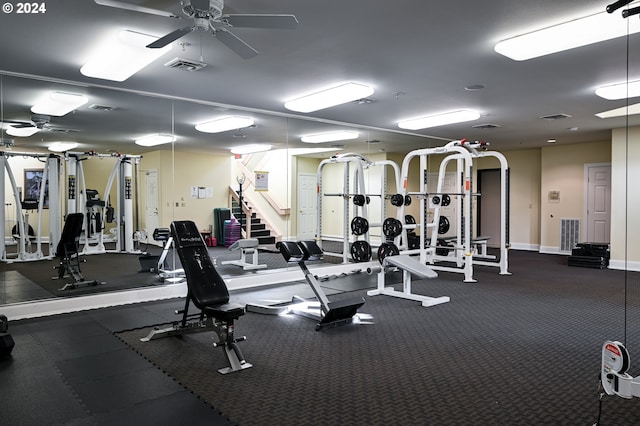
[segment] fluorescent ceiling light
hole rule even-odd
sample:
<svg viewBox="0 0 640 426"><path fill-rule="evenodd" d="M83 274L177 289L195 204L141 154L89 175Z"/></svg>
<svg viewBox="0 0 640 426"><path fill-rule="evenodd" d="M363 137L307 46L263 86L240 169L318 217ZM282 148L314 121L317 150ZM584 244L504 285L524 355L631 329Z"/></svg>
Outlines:
<svg viewBox="0 0 640 426"><path fill-rule="evenodd" d="M463 122L475 120L481 117L478 112L467 110L459 110L457 111L406 120L397 123L400 128L411 130L415 130Z"/></svg>
<svg viewBox="0 0 640 426"><path fill-rule="evenodd" d="M159 38L127 30L121 30L116 37L111 37L95 50L95 55L79 70L84 76L121 82L127 79L148 65L171 49L171 44L159 49L150 49L145 47Z"/></svg>
<svg viewBox="0 0 640 426"><path fill-rule="evenodd" d="M350 82L325 90L321 91L289 101L284 104L287 109L299 112L307 113L334 106L350 102L367 97L374 93L373 88L365 85Z"/></svg>
<svg viewBox="0 0 640 426"><path fill-rule="evenodd" d="M176 141L176 137L172 135L164 134L152 134L135 140L135 144L142 146L154 146L169 143Z"/></svg>
<svg viewBox="0 0 640 426"><path fill-rule="evenodd" d="M240 146L230 149L231 153L238 155L248 154L267 151L271 149L271 145L267 144L250 144L246 145Z"/></svg>
<svg viewBox="0 0 640 426"><path fill-rule="evenodd" d="M521 61L575 48L627 35L627 28L630 34L640 32L640 19L622 19L619 14L611 14L602 12L538 30L501 41L495 45L494 51L517 61Z"/></svg>
<svg viewBox="0 0 640 426"><path fill-rule="evenodd" d="M599 96L605 99L611 100L615 100L631 98L640 96L640 80L636 80L636 81L620 83L601 87L596 89L595 93Z"/></svg>
<svg viewBox="0 0 640 426"><path fill-rule="evenodd" d="M79 145L78 144L77 142L54 142L48 146L48 150L55 152L64 152L75 148Z"/></svg>
<svg viewBox="0 0 640 426"><path fill-rule="evenodd" d="M615 109L595 114L598 117L604 119L608 118L621 117L640 114L640 103L635 104Z"/></svg>
<svg viewBox="0 0 640 426"><path fill-rule="evenodd" d="M6 133L12 136L19 137L27 137L31 136L39 131L38 127L33 126L20 128L11 126L6 127Z"/></svg>
<svg viewBox="0 0 640 426"><path fill-rule="evenodd" d="M228 116L195 125L196 130L207 133L216 133L248 127L254 125L254 120L248 117L232 116Z"/></svg>
<svg viewBox="0 0 640 426"><path fill-rule="evenodd" d="M359 136L358 132L352 131L336 131L338 132L321 133L323 134L306 135L301 137L301 141L307 143L319 143L335 141L355 139Z"/></svg>
<svg viewBox="0 0 640 426"><path fill-rule="evenodd" d="M82 95L62 92L51 92L41 98L31 107L31 111L36 114L42 114L52 116L63 116L83 105L88 102L88 98Z"/></svg>

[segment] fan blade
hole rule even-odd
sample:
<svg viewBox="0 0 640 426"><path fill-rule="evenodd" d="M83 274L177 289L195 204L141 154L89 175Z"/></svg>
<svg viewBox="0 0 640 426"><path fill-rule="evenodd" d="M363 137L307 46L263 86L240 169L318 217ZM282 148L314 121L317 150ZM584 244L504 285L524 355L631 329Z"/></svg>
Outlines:
<svg viewBox="0 0 640 426"><path fill-rule="evenodd" d="M226 46L237 54L244 59L248 59L256 56L258 52L234 34L227 30L223 28L219 28L211 32L218 39Z"/></svg>
<svg viewBox="0 0 640 426"><path fill-rule="evenodd" d="M37 127L30 123L21 122L17 122L17 124L13 124L9 127L20 128L22 128Z"/></svg>
<svg viewBox="0 0 640 426"><path fill-rule="evenodd" d="M96 4L104 6L133 11L149 14L157 15L172 18L177 18L182 19L182 17L173 13L146 7L140 6L118 1L112 0L94 0Z"/></svg>
<svg viewBox="0 0 640 426"><path fill-rule="evenodd" d="M162 48L176 40L194 31L195 27L185 27L187 28L182 28L174 31L168 34L153 42L146 46L148 48Z"/></svg>
<svg viewBox="0 0 640 426"><path fill-rule="evenodd" d="M233 27L252 28L277 29L296 29L298 23L297 19L294 15L272 14L231 14L222 16L222 22Z"/></svg>

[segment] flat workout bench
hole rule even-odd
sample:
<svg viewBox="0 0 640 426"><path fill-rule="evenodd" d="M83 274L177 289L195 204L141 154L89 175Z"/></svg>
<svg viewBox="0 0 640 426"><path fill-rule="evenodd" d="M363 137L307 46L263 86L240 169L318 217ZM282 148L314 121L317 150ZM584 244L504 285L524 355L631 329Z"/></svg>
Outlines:
<svg viewBox="0 0 640 426"><path fill-rule="evenodd" d="M259 241L256 239L240 239L233 243L228 249L231 251L241 250L241 259L239 260L222 261L221 265L234 265L242 267L245 270L254 270L267 268L267 264L259 264L258 257L258 249ZM252 255L252 261L250 264L247 260L247 255Z"/></svg>
<svg viewBox="0 0 640 426"><path fill-rule="evenodd" d="M222 375L252 367L244 358L237 343L246 339L246 337L234 337L234 321L245 314L245 306L237 303L230 303L228 290L224 281L216 271L207 248L195 223L191 221L174 221L171 225L171 231L178 254L185 271L188 290L184 310L175 313L183 314L182 320L165 329L156 328L140 341L146 342L157 338L209 331L216 331L219 341L213 344L217 347L222 347L229 362L230 366L218 370ZM199 309L200 313L192 315L188 315L188 309L191 302Z"/></svg>

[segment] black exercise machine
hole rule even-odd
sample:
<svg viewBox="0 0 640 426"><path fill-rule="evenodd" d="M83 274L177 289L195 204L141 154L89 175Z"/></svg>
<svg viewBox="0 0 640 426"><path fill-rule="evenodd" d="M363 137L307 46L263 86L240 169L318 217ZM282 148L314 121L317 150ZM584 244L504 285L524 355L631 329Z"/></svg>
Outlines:
<svg viewBox="0 0 640 426"><path fill-rule="evenodd" d="M10 355L15 345L15 343L11 335L8 331L8 318L4 315L0 315L0 359Z"/></svg>
<svg viewBox="0 0 640 426"><path fill-rule="evenodd" d="M214 347L222 347L229 362L230 366L218 370L222 375L252 367L250 363L246 362L237 343L246 340L246 336L234 338L234 321L245 314L245 306L237 303L230 303L228 290L224 281L215 269L207 248L195 223L191 221L175 221L170 224L175 247L185 272L188 289L184 309L175 313L182 314L182 321L174 322L169 328L161 329L157 327L140 341L146 342L158 338L202 332L213 331L217 333L219 341L214 343ZM189 315L188 311L191 301L201 311L196 314Z"/></svg>
<svg viewBox="0 0 640 426"><path fill-rule="evenodd" d="M276 248L280 251L287 262L298 264L304 274L306 280L311 287L318 301L311 302L297 296L293 297L292 303L285 306L263 306L254 304L246 306L249 311L266 314L280 314L284 312L290 312L320 320L316 326L316 331L324 329L352 323L359 309L365 302L364 298L360 297L330 302L321 287L315 275L310 272L304 261L313 261L322 259L322 250L315 241L302 241L298 242L285 241L276 243Z"/></svg>
<svg viewBox="0 0 640 426"><path fill-rule="evenodd" d="M80 236L82 232L84 216L83 213L72 213L67 215L60 239L56 249L56 256L61 260L57 267L58 271L58 276L53 278L61 279L66 276L71 276L75 282L65 284L60 290L74 289L80 287L94 285L105 284L104 282L96 280L85 280L81 272L80 265L80 260L78 247Z"/></svg>

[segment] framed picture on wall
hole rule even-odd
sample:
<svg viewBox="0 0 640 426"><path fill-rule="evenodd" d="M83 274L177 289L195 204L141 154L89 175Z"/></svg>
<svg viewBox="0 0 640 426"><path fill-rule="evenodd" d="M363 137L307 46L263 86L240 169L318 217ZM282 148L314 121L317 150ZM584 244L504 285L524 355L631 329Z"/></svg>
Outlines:
<svg viewBox="0 0 640 426"><path fill-rule="evenodd" d="M24 169L24 199L31 199L39 201L41 186L43 185L44 169ZM48 182L45 186L44 204L42 208L49 208L49 199Z"/></svg>

